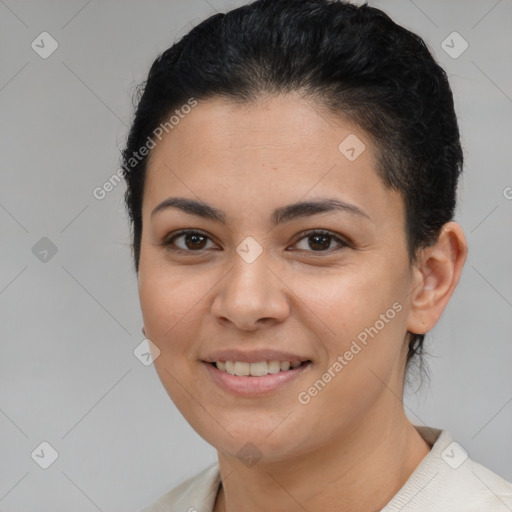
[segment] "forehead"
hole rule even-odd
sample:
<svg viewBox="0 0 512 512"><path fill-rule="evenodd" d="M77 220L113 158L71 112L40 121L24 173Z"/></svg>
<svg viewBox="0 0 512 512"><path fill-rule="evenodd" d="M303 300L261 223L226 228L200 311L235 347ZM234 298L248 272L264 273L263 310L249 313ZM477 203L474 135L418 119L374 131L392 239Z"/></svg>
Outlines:
<svg viewBox="0 0 512 512"><path fill-rule="evenodd" d="M213 98L201 101L169 129L151 152L148 161L143 211L172 195L177 195L200 198L210 203L229 203L239 211L250 204L254 208L293 202L309 197L333 195L356 204L365 204L365 212L378 216L387 211L400 216L402 203L397 193L386 187L376 172L377 160L376 149L367 134L354 124L330 113L322 106L295 93L268 97L249 103L238 103L222 98Z"/></svg>

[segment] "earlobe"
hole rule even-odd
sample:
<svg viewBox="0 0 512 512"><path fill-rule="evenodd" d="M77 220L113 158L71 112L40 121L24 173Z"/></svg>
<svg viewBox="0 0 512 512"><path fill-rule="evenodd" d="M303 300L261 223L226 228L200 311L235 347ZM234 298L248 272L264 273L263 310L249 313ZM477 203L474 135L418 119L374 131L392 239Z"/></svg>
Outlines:
<svg viewBox="0 0 512 512"><path fill-rule="evenodd" d="M408 331L417 334L424 334L435 326L454 291L459 280L467 255L467 244L461 226L455 222L448 222L442 228L436 242L430 246L419 250L414 268L411 291L411 304L408 323Z"/></svg>

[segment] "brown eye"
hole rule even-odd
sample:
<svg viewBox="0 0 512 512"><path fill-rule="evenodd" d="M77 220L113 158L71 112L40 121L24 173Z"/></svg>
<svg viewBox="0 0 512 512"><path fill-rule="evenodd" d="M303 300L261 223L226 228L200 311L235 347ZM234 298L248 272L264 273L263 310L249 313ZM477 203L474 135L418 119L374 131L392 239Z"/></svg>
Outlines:
<svg viewBox="0 0 512 512"><path fill-rule="evenodd" d="M171 251L180 252L200 252L207 249L207 244L210 239L207 235L195 230L184 230L164 240L160 245ZM350 245L339 237L328 231L318 230L314 230L304 234L304 235L295 245L303 240L307 240L307 246L298 249L308 252L328 252L333 242L337 243L340 249ZM182 240L179 244L175 241Z"/></svg>
<svg viewBox="0 0 512 512"><path fill-rule="evenodd" d="M204 250L206 247L209 237L200 232L191 230L185 230L165 240L161 245L171 250L174 250L180 252L196 252ZM176 244L176 240L182 239L181 245Z"/></svg>
<svg viewBox="0 0 512 512"><path fill-rule="evenodd" d="M311 252L327 252L331 245L332 241L337 242L342 248L349 245L341 239L330 232L326 231L317 230L315 231L311 231L305 234L299 241L304 240L308 240L307 247L299 250L305 250Z"/></svg>

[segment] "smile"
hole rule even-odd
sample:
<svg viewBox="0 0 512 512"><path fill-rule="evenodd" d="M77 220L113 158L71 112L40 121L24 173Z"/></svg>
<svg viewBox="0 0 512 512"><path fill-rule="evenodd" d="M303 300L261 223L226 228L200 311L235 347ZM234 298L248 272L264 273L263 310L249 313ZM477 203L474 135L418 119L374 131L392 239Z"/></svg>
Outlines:
<svg viewBox="0 0 512 512"><path fill-rule="evenodd" d="M284 371L292 370L304 363L297 361L283 361L274 360L270 361L263 361L250 363L243 361L218 361L214 363L217 369L232 375L243 376L255 376L260 377L269 374L275 374Z"/></svg>
<svg viewBox="0 0 512 512"><path fill-rule="evenodd" d="M243 397L255 397L268 395L290 383L304 372L309 370L312 365L312 361L274 361L270 360L252 363L236 361L219 361L211 363L207 362L202 363L214 383L224 391Z"/></svg>

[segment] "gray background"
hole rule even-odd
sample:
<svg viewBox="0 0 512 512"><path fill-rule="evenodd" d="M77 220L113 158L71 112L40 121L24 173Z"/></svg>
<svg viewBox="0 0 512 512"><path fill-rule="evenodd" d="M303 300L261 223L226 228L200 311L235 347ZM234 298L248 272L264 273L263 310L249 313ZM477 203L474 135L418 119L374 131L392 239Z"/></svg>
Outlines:
<svg viewBox="0 0 512 512"><path fill-rule="evenodd" d="M0 218L1 231L0 310L1 320L0 397L0 508L6 511L103 512L137 510L216 459L216 452L191 429L170 401L152 366L144 366L132 353L143 339L136 283L129 247L129 231L123 203L124 182L118 185L100 201L92 193L115 174L132 113L131 97L135 85L144 79L155 56L205 17L243 3L211 0L98 1L0 0L1 75L0 82L1 133ZM511 0L453 1L388 0L369 3L386 11L394 20L421 35L448 73L455 96L466 159L456 220L464 227L470 250L461 282L442 319L428 338L431 383L407 393L406 410L413 423L448 429L472 457L512 481L512 344L511 199L510 144L512 119L511 48L512 4ZM43 30L49 32L60 46L44 60L30 46ZM45 440L60 454L48 469L42 469L30 455ZM440 45L455 30L470 44L459 58L451 58ZM48 244L49 238L58 252L41 253Z"/></svg>

